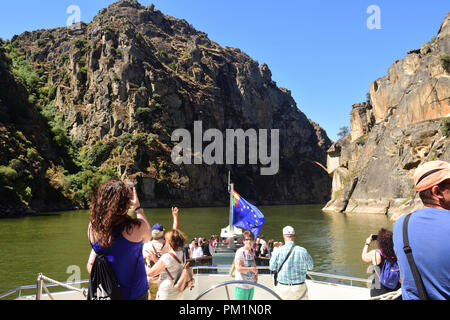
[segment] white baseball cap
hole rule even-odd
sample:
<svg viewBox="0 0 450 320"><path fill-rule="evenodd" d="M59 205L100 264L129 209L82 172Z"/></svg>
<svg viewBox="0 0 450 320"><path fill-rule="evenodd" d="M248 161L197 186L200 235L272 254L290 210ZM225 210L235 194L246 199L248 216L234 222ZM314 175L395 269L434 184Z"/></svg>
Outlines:
<svg viewBox="0 0 450 320"><path fill-rule="evenodd" d="M290 236L295 235L295 231L293 227L289 226L287 226L283 228L283 235L288 235Z"/></svg>

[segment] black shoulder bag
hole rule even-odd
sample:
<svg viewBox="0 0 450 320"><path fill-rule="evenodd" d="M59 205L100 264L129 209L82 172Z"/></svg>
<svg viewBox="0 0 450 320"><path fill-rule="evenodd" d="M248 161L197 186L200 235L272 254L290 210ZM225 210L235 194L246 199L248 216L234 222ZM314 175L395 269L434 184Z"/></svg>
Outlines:
<svg viewBox="0 0 450 320"><path fill-rule="evenodd" d="M417 267L413 259L412 250L410 246L408 235L408 226L409 220L412 214L413 213L409 213L405 218L403 225L403 237L404 245L403 249L408 261L414 280L418 293L420 300L428 300L428 297L421 277Z"/></svg>
<svg viewBox="0 0 450 320"><path fill-rule="evenodd" d="M287 261L295 246L295 244L293 244L288 254L285 259L282 263L278 269L278 270L273 271L274 279L274 286L276 286L278 282L277 280L278 274L281 269L286 261Z"/></svg>

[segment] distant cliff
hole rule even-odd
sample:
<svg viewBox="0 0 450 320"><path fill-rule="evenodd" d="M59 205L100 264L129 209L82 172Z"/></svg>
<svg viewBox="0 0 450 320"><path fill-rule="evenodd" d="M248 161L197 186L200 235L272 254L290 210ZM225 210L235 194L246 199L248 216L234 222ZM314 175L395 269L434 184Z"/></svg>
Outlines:
<svg viewBox="0 0 450 320"><path fill-rule="evenodd" d="M412 176L415 168L421 163L435 159L450 160L449 140L450 126L450 79L450 12L442 23L437 36L418 49L410 50L402 60L397 60L389 69L387 75L373 82L370 86L370 100L354 105L351 111L351 133L334 144L328 151L327 168L333 178L332 199L323 210L335 212L358 213L375 213L386 214L395 219L405 212L409 212L422 205L413 185Z"/></svg>
<svg viewBox="0 0 450 320"><path fill-rule="evenodd" d="M50 138L57 148L63 149L66 162L51 161L45 169L51 186L68 200L85 207L95 186L111 177L129 178L137 182L142 203L146 206L169 206L174 204L185 206L228 205L228 196L226 187L228 169L239 193L258 204L283 204L324 203L330 199L331 179L320 165L326 165L326 150L332 145L323 128L308 119L298 108L288 89L277 87L266 64L260 64L238 49L220 46L209 39L205 33L197 31L186 21L164 15L152 5L145 7L133 0L122 0L100 11L90 24L81 24L79 29L62 28L25 32L2 44L8 56L22 57L38 76L26 92L27 100L47 122ZM212 127L223 132L227 129L279 129L280 153L279 171L276 175L264 176L260 174L261 165L187 165L175 165L171 159L171 152L175 144L170 140L174 129L184 128L194 135L194 121L202 121L203 132ZM20 64L12 62L10 67L17 78L22 74ZM11 156L6 156L0 165L8 166ZM37 147L38 156L43 156Z"/></svg>

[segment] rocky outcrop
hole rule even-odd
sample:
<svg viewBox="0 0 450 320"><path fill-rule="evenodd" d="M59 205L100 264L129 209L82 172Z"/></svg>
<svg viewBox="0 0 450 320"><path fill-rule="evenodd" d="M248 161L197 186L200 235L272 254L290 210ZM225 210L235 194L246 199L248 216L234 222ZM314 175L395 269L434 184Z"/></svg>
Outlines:
<svg viewBox="0 0 450 320"><path fill-rule="evenodd" d="M44 113L62 121L74 145L78 148L77 162L82 173L74 178L62 177L61 182L66 194L81 197L84 190L71 189L73 185L99 171L136 181L144 206L169 206L175 203L182 206L228 205L227 174L230 170L232 179L241 195L259 204L323 203L329 200L330 178L322 167L326 162L326 150L332 145L323 129L311 121L299 110L289 90L277 87L266 64L260 64L238 49L220 46L209 39L205 33L197 31L186 21L167 16L152 6L145 7L132 0L122 0L102 9L90 24L81 24L79 29L63 28L26 32L11 39L13 45L23 51L29 61L46 75L45 87L55 95L42 107ZM259 173L263 164L222 165L190 164L175 165L170 156L175 143L171 141L171 133L180 128L187 129L194 137L194 121L202 121L203 132L212 127L224 133L226 129L279 129L279 171L276 175L264 176Z"/></svg>
<svg viewBox="0 0 450 320"><path fill-rule="evenodd" d="M350 130L351 136L351 140L354 141L363 136L369 133L373 126L375 122L373 108L370 102L365 102L361 103L352 105L351 116Z"/></svg>
<svg viewBox="0 0 450 320"><path fill-rule="evenodd" d="M351 113L351 133L343 139L335 143L328 151L328 171L333 177L333 186L332 199L323 210L337 212L377 213L390 215L394 219L405 213L421 206L411 178L414 170L421 162L437 159L449 160L448 117L450 113L450 76L443 66L441 57L450 53L450 34L448 29L450 13L444 20L437 36L419 49L409 51L404 59L396 61L389 69L387 75L373 82L370 86L370 101L353 106Z"/></svg>

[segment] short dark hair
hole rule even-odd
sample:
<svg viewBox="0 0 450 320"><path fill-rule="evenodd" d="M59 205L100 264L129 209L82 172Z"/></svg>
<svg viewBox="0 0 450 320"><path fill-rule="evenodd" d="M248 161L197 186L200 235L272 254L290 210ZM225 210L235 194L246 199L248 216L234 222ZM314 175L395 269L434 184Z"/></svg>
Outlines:
<svg viewBox="0 0 450 320"><path fill-rule="evenodd" d="M424 204L432 204L432 187L428 189L420 192L419 191L419 196ZM446 187L444 187L445 185L450 183L450 180L445 180L440 183L436 185L440 188L438 189L443 189Z"/></svg>

